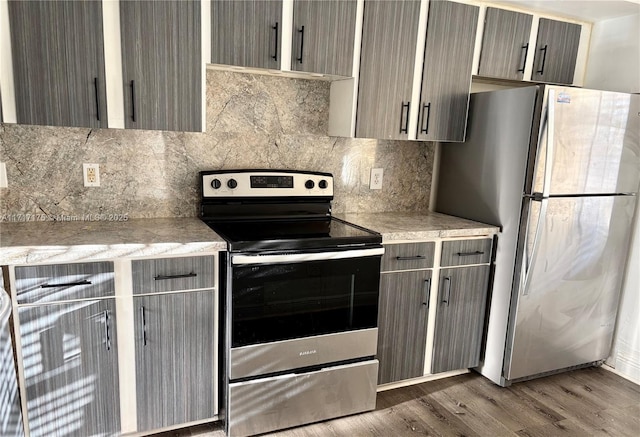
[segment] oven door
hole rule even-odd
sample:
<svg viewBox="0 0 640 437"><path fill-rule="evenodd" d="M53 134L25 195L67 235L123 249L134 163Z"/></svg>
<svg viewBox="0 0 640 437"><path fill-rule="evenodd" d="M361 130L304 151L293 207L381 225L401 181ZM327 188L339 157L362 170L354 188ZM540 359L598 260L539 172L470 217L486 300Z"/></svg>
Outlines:
<svg viewBox="0 0 640 437"><path fill-rule="evenodd" d="M275 255L232 255L230 316L231 320L231 347L236 348L251 345L373 328L377 325L380 262L384 249L380 247L369 249Z"/></svg>

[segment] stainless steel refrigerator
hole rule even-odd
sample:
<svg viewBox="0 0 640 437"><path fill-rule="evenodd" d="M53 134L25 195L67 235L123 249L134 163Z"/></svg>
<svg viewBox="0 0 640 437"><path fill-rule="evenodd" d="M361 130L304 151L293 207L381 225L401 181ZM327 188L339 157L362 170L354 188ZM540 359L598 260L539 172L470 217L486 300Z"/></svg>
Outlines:
<svg viewBox="0 0 640 437"><path fill-rule="evenodd" d="M489 306L484 354L478 371L500 385L578 367L600 364L609 356L640 180L640 96L575 88L541 85L471 95L466 142L442 144L436 196L436 211L501 226L496 255L492 290Z"/></svg>

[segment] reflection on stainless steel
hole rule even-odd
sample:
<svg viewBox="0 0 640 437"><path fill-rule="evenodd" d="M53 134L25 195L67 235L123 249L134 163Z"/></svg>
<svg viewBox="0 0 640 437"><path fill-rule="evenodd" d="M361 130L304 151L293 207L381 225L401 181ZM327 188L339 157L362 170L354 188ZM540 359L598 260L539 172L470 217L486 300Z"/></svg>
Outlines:
<svg viewBox="0 0 640 437"><path fill-rule="evenodd" d="M16 437L23 436L24 432L20 407L17 378L14 360L9 320L11 312L10 298L1 287L0 289L0 436L7 437Z"/></svg>
<svg viewBox="0 0 640 437"><path fill-rule="evenodd" d="M353 414L374 409L376 400L376 389L378 366L377 359L353 364L331 367L313 372L290 374L230 384L229 423L229 435L239 437L247 436L318 421L338 416Z"/></svg>
<svg viewBox="0 0 640 437"><path fill-rule="evenodd" d="M538 256L529 273L529 280L518 302L512 351L506 365L506 379L515 379L530 375L604 359L608 356L612 338L623 270L628 236L636 201L635 196L614 197L553 198L543 200L549 204L542 218Z"/></svg>
<svg viewBox="0 0 640 437"><path fill-rule="evenodd" d="M466 143L446 145L442 152L436 211L502 226L496 257L495 276L488 322L484 360L478 370L497 384L508 385L513 379L533 377L548 372L603 360L609 353L620 290L621 274L624 269L636 196L640 182L640 96L555 86L539 86L471 95L469 126Z"/></svg>
<svg viewBox="0 0 640 437"><path fill-rule="evenodd" d="M230 366L231 379L243 378L328 363L375 355L377 350L377 328L300 338L296 339L247 346L231 349Z"/></svg>

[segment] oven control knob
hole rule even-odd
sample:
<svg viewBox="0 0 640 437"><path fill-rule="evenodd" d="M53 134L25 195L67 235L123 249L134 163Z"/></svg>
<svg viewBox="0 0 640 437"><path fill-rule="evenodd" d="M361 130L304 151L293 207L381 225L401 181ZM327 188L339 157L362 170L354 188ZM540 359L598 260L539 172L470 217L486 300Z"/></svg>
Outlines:
<svg viewBox="0 0 640 437"><path fill-rule="evenodd" d="M319 188L324 189L326 189L328 186L328 184L326 180L323 179L319 181Z"/></svg>
<svg viewBox="0 0 640 437"><path fill-rule="evenodd" d="M232 178L227 181L227 184L228 188L233 189L235 189L237 186L237 182L236 180Z"/></svg>
<svg viewBox="0 0 640 437"><path fill-rule="evenodd" d="M305 182L305 186L307 189L311 189L314 188L315 184L313 180L312 182L310 179Z"/></svg>
<svg viewBox="0 0 640 437"><path fill-rule="evenodd" d="M219 189L221 186L221 182L220 180L216 178L211 181L211 185L213 189Z"/></svg>

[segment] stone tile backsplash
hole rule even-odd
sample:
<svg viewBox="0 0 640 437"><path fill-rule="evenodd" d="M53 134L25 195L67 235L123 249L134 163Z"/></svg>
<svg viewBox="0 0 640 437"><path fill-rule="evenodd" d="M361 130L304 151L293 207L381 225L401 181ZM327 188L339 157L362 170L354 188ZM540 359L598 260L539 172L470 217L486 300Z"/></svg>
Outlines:
<svg viewBox="0 0 640 437"><path fill-rule="evenodd" d="M6 162L9 188L0 189L0 217L3 221L55 219L108 219L125 215L130 218L153 217L197 217L198 195L198 171L203 170L243 168L261 168L310 170L333 173L335 180L333 211L339 212L427 211L433 167L434 145L430 143L327 137L330 82L215 70L207 70L207 133L195 133L110 129L66 128L4 124L0 125L0 161ZM82 181L82 163L100 163L101 187L84 188ZM382 190L370 190L368 186L371 167L384 168L384 186Z"/></svg>

